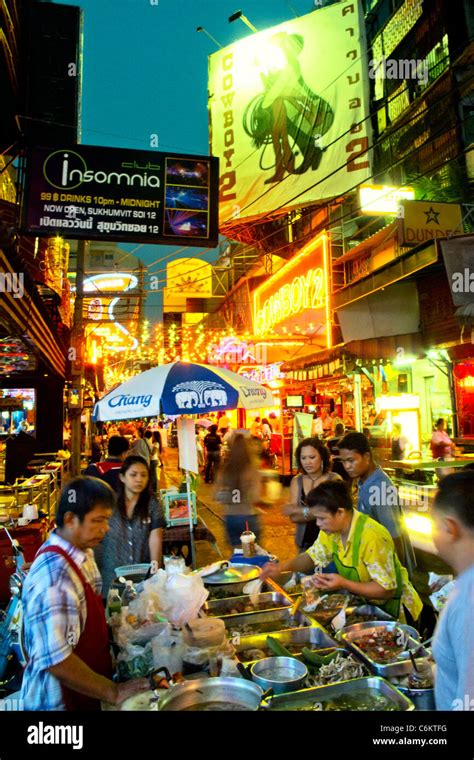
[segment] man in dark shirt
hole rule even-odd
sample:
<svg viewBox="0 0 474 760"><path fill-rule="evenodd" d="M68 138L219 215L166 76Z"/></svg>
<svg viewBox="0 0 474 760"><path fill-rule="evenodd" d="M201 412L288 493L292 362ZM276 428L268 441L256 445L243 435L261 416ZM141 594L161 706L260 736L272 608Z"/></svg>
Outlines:
<svg viewBox="0 0 474 760"><path fill-rule="evenodd" d="M217 469L220 463L220 453L222 442L221 437L217 434L218 426L216 425L210 425L209 432L204 439L204 444L206 451L205 482L208 483L212 483Z"/></svg>
<svg viewBox="0 0 474 760"><path fill-rule="evenodd" d="M119 475L122 464L127 455L129 448L129 443L126 437L120 436L111 436L108 442L108 458L102 462L90 464L85 471L84 475L100 478L106 482L117 492L119 481Z"/></svg>

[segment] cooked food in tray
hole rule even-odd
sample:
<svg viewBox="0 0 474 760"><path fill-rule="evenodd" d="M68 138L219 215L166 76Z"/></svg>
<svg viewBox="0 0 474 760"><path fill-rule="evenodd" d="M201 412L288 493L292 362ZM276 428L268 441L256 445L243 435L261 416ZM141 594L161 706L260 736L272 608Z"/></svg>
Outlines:
<svg viewBox="0 0 474 760"><path fill-rule="evenodd" d="M406 640L399 630L390 631L385 628L381 628L370 633L352 639L352 643L356 646L375 662L388 663L396 659L402 652L406 650Z"/></svg>
<svg viewBox="0 0 474 760"><path fill-rule="evenodd" d="M401 711L401 707L387 697L374 690L365 690L354 691L347 695L343 694L328 700L320 700L311 704L302 705L294 709L301 711Z"/></svg>
<svg viewBox="0 0 474 760"><path fill-rule="evenodd" d="M309 675L306 680L305 688L310 688L318 686L323 686L362 677L368 675L368 670L365 665L358 660L354 655L337 652L335 656L326 664L321 665L314 674Z"/></svg>

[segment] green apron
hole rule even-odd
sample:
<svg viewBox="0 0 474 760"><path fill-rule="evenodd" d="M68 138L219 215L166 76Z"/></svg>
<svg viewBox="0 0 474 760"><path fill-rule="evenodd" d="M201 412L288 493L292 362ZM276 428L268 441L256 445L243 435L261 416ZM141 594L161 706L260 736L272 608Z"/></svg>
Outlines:
<svg viewBox="0 0 474 760"><path fill-rule="evenodd" d="M353 547L352 556L355 567L344 565L338 555L338 550L336 542L333 537L333 561L339 574L343 577L353 582L361 582L357 567L359 562L360 545L363 531L368 518L367 514L361 514L355 528L353 538ZM394 597L382 603L376 600L376 605L385 611L396 619L399 617L403 584L399 559L394 549L394 559L396 579L397 585Z"/></svg>

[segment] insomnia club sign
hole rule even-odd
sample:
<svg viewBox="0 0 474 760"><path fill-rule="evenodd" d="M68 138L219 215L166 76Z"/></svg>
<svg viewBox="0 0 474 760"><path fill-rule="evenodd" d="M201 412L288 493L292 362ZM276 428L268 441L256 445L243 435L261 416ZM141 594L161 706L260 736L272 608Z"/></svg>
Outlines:
<svg viewBox="0 0 474 760"><path fill-rule="evenodd" d="M218 174L218 159L205 156L196 156L75 145L59 149L42 147L30 149L26 161L24 200L22 210L23 231L36 235L60 235L65 238L108 239L114 241L138 241L159 244L178 243L182 245L214 247L218 240L217 210Z"/></svg>

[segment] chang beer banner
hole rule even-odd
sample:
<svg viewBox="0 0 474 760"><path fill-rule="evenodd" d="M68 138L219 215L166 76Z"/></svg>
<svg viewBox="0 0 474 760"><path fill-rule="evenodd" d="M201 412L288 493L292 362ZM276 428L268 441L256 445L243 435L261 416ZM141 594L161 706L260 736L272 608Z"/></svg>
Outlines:
<svg viewBox="0 0 474 760"><path fill-rule="evenodd" d="M344 193L370 176L369 147L370 139L368 77L363 20L357 2L340 2L248 37L213 54L209 60L209 81L212 154L220 158L220 175L219 216L221 228L232 221L257 216L276 209L303 206Z"/></svg>
<svg viewBox="0 0 474 760"><path fill-rule="evenodd" d="M295 413L294 418L292 449L293 453L293 466L296 470L298 467L295 457L296 448L303 439L311 436L312 429L313 415L304 413Z"/></svg>

